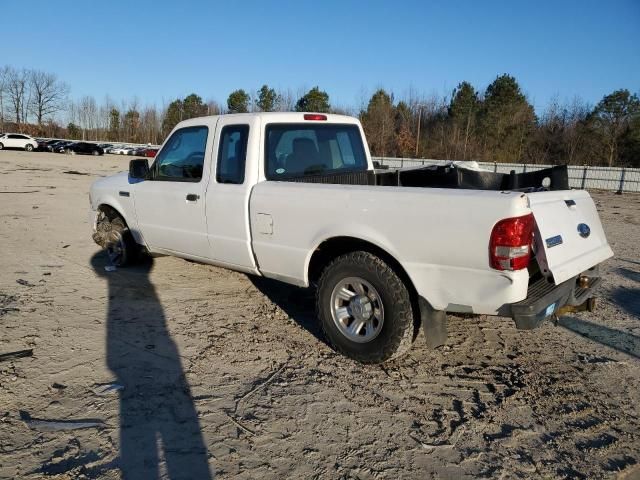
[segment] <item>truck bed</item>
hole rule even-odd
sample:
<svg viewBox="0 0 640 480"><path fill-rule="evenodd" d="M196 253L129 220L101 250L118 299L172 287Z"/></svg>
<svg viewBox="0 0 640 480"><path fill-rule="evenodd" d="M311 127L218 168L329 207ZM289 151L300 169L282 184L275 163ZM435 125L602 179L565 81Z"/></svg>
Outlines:
<svg viewBox="0 0 640 480"><path fill-rule="evenodd" d="M283 178L284 181L312 183L382 186L424 187L439 188L489 190L501 191L506 190L530 191L543 190L569 190L567 165L553 167L536 171L517 174L513 171L507 174L473 170L452 166L432 166L409 169L356 171L336 173L323 173Z"/></svg>

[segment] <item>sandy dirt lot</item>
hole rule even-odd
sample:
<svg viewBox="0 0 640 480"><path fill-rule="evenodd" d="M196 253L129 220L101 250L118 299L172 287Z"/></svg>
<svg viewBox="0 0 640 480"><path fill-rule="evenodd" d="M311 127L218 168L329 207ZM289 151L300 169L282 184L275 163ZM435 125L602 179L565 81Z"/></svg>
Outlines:
<svg viewBox="0 0 640 480"><path fill-rule="evenodd" d="M30 348L34 356L0 361L0 478L123 478L186 478L337 478L341 479L468 478L639 478L640 449L640 195L594 193L615 257L604 265L606 280L597 312L563 317L558 326L550 324L531 332L516 331L509 319L451 317L449 345L432 352L419 336L409 356L387 366L363 366L336 354L324 343L314 320L312 292L166 256L130 269L105 272L106 260L92 241L87 218L89 185L96 177L127 169L127 157L108 156L99 158L10 151L0 151L0 354Z"/></svg>

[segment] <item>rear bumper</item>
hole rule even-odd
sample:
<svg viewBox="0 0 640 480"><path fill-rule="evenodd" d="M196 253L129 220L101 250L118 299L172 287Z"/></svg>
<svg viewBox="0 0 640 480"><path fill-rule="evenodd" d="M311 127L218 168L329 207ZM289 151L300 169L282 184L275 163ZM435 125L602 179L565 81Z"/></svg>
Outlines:
<svg viewBox="0 0 640 480"><path fill-rule="evenodd" d="M582 305L595 295L596 290L601 283L598 268L595 267L558 285L553 284L542 278L529 286L527 298L516 303L504 306L502 310L506 316L513 318L518 329L532 329L537 327L546 319L556 314L562 308L568 306L578 306ZM581 275L589 278L588 287L583 288L578 285L578 279Z"/></svg>

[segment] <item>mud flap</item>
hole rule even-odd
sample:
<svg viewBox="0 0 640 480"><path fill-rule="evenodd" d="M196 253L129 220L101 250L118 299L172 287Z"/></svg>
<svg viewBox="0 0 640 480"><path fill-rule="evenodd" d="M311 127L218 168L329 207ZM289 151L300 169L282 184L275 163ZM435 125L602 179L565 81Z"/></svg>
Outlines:
<svg viewBox="0 0 640 480"><path fill-rule="evenodd" d="M419 297L419 304L422 329L426 339L427 346L433 349L446 344L447 337L447 321L446 312L439 310L434 310L425 298Z"/></svg>

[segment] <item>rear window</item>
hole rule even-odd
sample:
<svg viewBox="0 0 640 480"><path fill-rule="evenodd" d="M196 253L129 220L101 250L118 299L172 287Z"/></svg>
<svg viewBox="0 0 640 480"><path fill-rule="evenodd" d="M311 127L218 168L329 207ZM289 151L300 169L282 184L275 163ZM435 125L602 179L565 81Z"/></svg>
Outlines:
<svg viewBox="0 0 640 480"><path fill-rule="evenodd" d="M367 164L366 157L359 128L355 125L325 124L272 124L266 126L266 162L265 173L268 180L283 180L290 177L347 171L367 170Z"/></svg>

